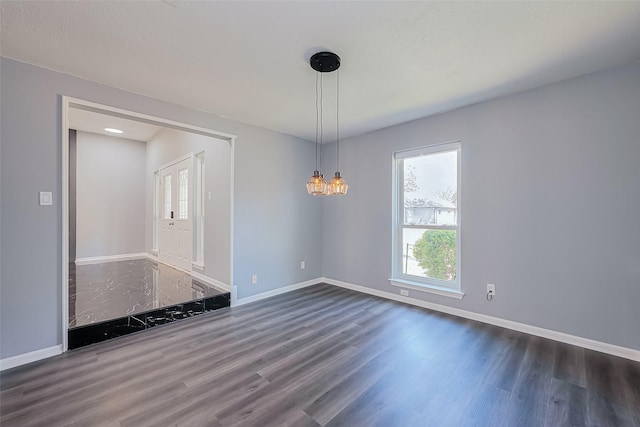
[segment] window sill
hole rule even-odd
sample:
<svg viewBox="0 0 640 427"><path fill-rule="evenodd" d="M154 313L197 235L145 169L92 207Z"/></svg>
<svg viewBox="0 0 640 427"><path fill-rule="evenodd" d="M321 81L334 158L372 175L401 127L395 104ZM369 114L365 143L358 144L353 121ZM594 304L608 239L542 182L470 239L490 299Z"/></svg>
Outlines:
<svg viewBox="0 0 640 427"><path fill-rule="evenodd" d="M438 295L458 299L462 299L465 294L464 292L453 289L432 285L400 279L389 279L390 284L394 286L405 288Z"/></svg>

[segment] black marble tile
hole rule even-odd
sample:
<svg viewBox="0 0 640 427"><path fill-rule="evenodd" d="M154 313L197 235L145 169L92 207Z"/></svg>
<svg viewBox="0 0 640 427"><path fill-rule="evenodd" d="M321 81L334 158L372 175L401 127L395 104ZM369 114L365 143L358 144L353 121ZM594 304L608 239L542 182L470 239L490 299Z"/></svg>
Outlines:
<svg viewBox="0 0 640 427"><path fill-rule="evenodd" d="M191 317L222 308L230 306L230 293L225 293L206 298L202 298L197 300L132 315L86 325L69 329L69 335L68 345L69 349L73 349L129 334L142 331L157 326Z"/></svg>
<svg viewBox="0 0 640 427"><path fill-rule="evenodd" d="M226 293L207 298L204 301L206 311L216 310L217 309L230 306L230 293Z"/></svg>
<svg viewBox="0 0 640 427"><path fill-rule="evenodd" d="M120 318L84 326L69 330L68 341L68 348L72 349L118 337L147 329L145 323L139 319L132 316L128 316Z"/></svg>

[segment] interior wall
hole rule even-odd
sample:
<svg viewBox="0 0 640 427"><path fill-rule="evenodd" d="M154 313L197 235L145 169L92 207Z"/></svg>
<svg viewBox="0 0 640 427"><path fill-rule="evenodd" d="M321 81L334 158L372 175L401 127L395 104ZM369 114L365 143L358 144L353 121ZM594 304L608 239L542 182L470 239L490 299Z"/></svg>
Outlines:
<svg viewBox="0 0 640 427"><path fill-rule="evenodd" d="M323 220L324 276L397 295L400 288L390 285L392 246L392 167L393 152L460 139L462 147L461 236L461 282L465 297L461 300L410 290L409 297L635 349L640 349L640 229L637 225L640 208L640 63L578 78L348 139L341 144L341 172L350 185L347 197L325 199ZM335 164L335 144L324 149L324 164ZM487 283L495 283L497 294L490 303L485 297Z"/></svg>
<svg viewBox="0 0 640 427"><path fill-rule="evenodd" d="M231 149L228 141L191 133L184 132L173 129L164 128L147 142L146 169L146 240L145 244L146 250L150 254L153 244L153 210L154 172L167 163L190 153L197 154L204 151L205 155L205 191L211 194L210 198L206 194L204 202L205 213L204 242L205 268L203 274L226 284L230 284L230 191L231 169L230 161Z"/></svg>
<svg viewBox="0 0 640 427"><path fill-rule="evenodd" d="M80 131L76 131L76 151L77 155L76 174L76 255L78 259L87 258L141 253L145 252L145 180L146 146L145 142Z"/></svg>
<svg viewBox="0 0 640 427"><path fill-rule="evenodd" d="M5 358L61 344L62 302L61 263L62 232L61 179L62 168L61 133L62 95L69 96L236 135L234 158L234 199L233 284L241 298L320 277L322 273L322 200L306 195L305 183L314 164L314 146L307 141L174 104L146 97L1 57L0 62L1 153L0 178L2 199L0 209L0 358ZM38 191L53 191L53 206L38 206ZM258 284L251 285L251 274L258 274ZM306 269L300 270L300 259L306 260Z"/></svg>
<svg viewBox="0 0 640 427"><path fill-rule="evenodd" d="M238 288L238 297L243 298L281 287L318 278L322 273L322 199L307 194L306 185L315 165L315 146L307 141L303 143L291 143L299 139L291 136L285 138L259 138L252 144L237 144L235 152L234 201L234 282L242 284ZM258 277L258 284L251 284L251 277L255 273ZM305 270L299 269L302 259L306 264Z"/></svg>

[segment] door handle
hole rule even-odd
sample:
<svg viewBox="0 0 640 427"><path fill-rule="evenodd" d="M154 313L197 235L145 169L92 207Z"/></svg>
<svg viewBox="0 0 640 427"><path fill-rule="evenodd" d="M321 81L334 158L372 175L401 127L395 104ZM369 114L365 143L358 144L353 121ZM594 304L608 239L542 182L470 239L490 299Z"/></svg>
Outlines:
<svg viewBox="0 0 640 427"><path fill-rule="evenodd" d="M174 217L174 211L171 211L171 216L170 216L172 220Z"/></svg>

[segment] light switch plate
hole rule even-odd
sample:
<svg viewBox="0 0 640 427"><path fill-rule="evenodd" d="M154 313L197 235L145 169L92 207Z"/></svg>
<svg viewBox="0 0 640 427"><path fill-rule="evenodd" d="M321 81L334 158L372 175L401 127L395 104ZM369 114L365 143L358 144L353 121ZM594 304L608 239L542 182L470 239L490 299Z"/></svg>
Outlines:
<svg viewBox="0 0 640 427"><path fill-rule="evenodd" d="M39 199L40 203L38 203L42 206L47 205L52 205L52 192L39 192Z"/></svg>

